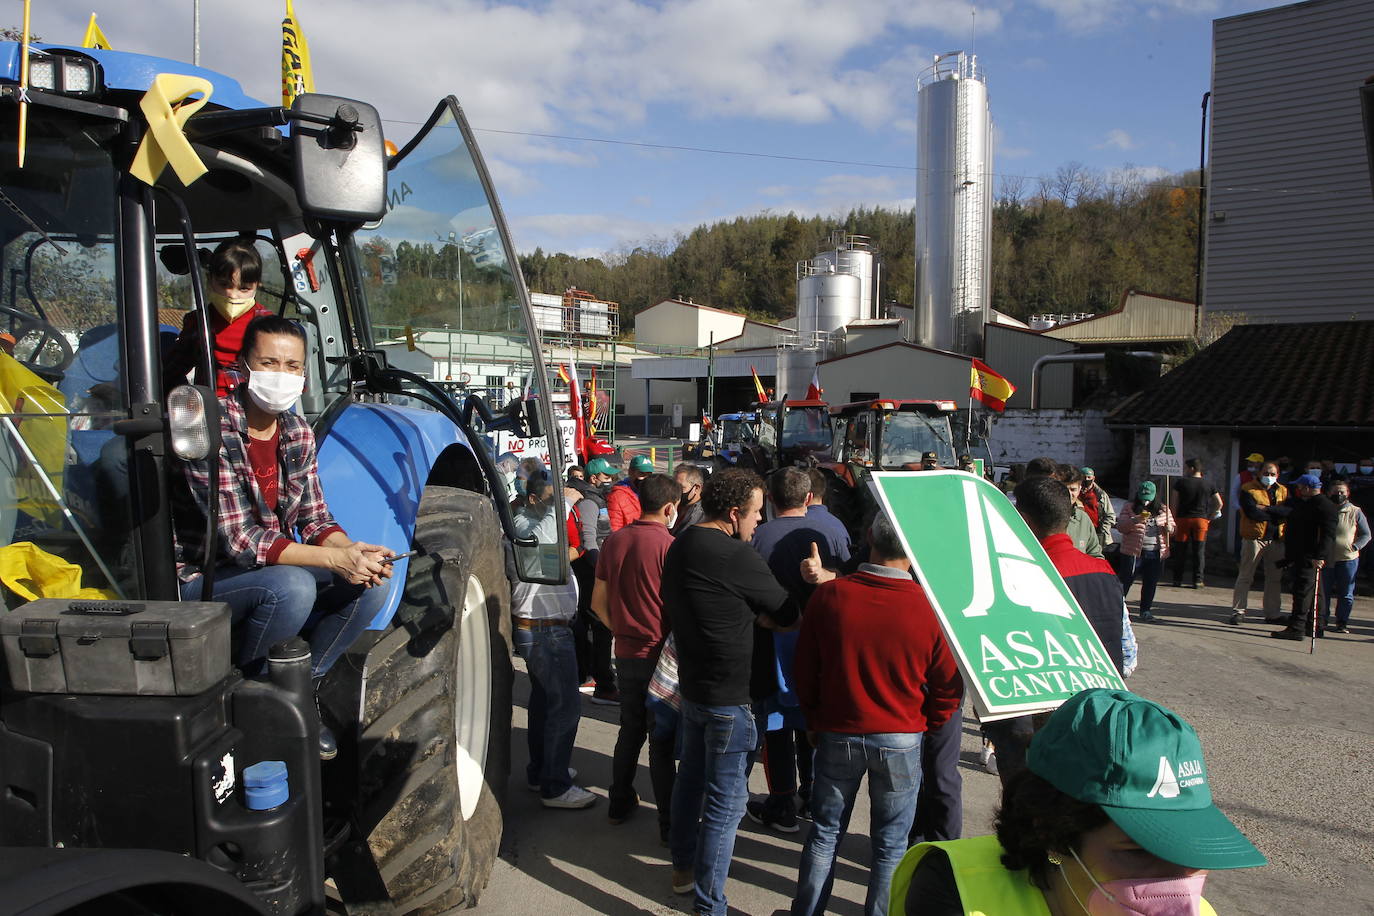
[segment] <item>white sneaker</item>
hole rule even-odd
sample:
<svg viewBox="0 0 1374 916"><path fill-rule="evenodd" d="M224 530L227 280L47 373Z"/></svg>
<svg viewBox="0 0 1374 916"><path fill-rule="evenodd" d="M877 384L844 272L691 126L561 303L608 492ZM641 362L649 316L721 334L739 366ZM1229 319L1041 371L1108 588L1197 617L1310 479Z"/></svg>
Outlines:
<svg viewBox="0 0 1374 916"><path fill-rule="evenodd" d="M994 747L989 742L984 744L979 753L980 762L989 773L996 774L998 773Z"/></svg>
<svg viewBox="0 0 1374 916"><path fill-rule="evenodd" d="M543 798L542 802L545 807L572 809L580 809L592 806L597 801L597 796L581 787L573 785L561 795L554 798Z"/></svg>
<svg viewBox="0 0 1374 916"><path fill-rule="evenodd" d="M985 765L988 772L994 775L998 775L998 766L995 752L990 754Z"/></svg>
<svg viewBox="0 0 1374 916"><path fill-rule="evenodd" d="M535 792L539 792L541 788L540 784L536 782L527 782L527 787L529 791ZM578 774L578 771L574 768L569 767L568 770L569 781L575 781Z"/></svg>

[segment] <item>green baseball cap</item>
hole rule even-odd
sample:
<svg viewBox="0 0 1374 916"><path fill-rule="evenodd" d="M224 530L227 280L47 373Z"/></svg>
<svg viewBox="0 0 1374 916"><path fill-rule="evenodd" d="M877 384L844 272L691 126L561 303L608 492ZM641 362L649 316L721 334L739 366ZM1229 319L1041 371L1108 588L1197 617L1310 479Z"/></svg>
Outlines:
<svg viewBox="0 0 1374 916"><path fill-rule="evenodd" d="M1173 864L1196 869L1231 869L1266 865L1268 861L1215 805L1208 783L1200 740L1192 727L1171 710L1127 691L1093 688L1079 692L1057 709L1033 738L1026 758L1027 768L1079 802L1099 805L1117 826L1149 853Z"/></svg>
<svg viewBox="0 0 1374 916"><path fill-rule="evenodd" d="M585 471L589 475L613 475L613 471L612 467L606 459L598 457L593 459L587 463Z"/></svg>
<svg viewBox="0 0 1374 916"><path fill-rule="evenodd" d="M1084 476L1095 477L1095 472L1093 468L1088 466L1083 466L1080 470Z"/></svg>
<svg viewBox="0 0 1374 916"><path fill-rule="evenodd" d="M1139 499L1146 501L1151 501L1157 496L1157 487L1155 483L1151 481L1143 481L1138 485L1137 495Z"/></svg>
<svg viewBox="0 0 1374 916"><path fill-rule="evenodd" d="M654 472L654 464L647 456L641 455L637 455L631 461L629 467L631 471L639 472L648 474Z"/></svg>

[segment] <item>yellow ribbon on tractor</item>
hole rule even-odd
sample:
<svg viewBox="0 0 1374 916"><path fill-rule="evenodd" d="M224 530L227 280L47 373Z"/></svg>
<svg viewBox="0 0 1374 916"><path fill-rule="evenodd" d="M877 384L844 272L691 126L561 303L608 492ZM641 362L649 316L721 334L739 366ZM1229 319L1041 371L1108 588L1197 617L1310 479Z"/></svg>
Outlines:
<svg viewBox="0 0 1374 916"><path fill-rule="evenodd" d="M183 185L189 186L208 171L183 133L186 122L205 105L212 93L212 84L204 78L181 74L163 73L156 76L152 85L142 98L140 106L148 125L148 133L143 139L134 158L130 173L151 186L156 182L169 162ZM201 93L201 99L189 99L194 93Z"/></svg>

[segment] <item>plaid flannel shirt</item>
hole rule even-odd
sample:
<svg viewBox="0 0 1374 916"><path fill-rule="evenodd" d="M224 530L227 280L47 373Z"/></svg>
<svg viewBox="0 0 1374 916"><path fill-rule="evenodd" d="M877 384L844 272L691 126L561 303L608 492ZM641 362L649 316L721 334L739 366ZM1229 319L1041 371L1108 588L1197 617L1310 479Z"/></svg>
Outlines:
<svg viewBox="0 0 1374 916"><path fill-rule="evenodd" d="M247 386L241 386L232 395L221 399L221 436L216 565L238 565L249 569L267 565L269 553L276 542L298 535L303 543L317 543L336 530L342 530L329 512L318 477L316 443L308 422L292 412L280 414L278 505L275 512L268 509L254 475L246 449L247 423L243 402ZM184 462L184 485L180 490L176 520L178 576L183 582L198 578L205 563L205 523L210 474L208 460Z"/></svg>

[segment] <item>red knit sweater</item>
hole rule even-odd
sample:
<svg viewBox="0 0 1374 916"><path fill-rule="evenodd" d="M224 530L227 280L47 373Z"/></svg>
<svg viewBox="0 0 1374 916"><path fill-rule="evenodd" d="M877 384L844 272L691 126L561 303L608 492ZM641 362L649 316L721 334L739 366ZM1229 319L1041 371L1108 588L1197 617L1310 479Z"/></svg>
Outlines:
<svg viewBox="0 0 1374 916"><path fill-rule="evenodd" d="M794 668L796 693L811 730L851 734L918 733L944 725L962 701L963 681L924 590L908 577L892 578L862 572L819 586L807 606L797 644Z"/></svg>

